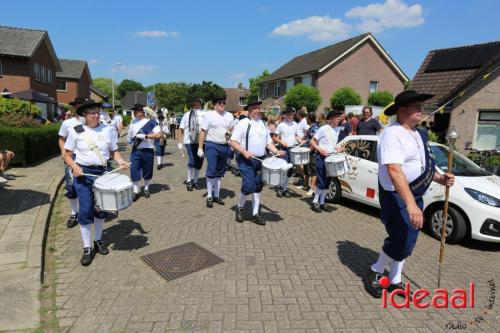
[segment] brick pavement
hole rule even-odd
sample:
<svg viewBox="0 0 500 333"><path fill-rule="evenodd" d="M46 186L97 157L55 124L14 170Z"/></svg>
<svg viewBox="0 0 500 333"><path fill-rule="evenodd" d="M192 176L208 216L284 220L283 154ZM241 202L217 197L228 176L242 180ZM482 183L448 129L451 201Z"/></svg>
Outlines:
<svg viewBox="0 0 500 333"><path fill-rule="evenodd" d="M309 209L309 201L302 196L302 190L297 190L298 197L279 200L269 188L263 193L263 216L269 223L264 227L246 221L242 224L234 222L234 209L241 180L229 174L223 180L225 206L216 206L212 209L205 208L205 191L187 192L181 183L185 176L185 163L169 141L167 160L171 166L155 172L150 199L142 198L112 221L106 223L105 238L111 244L109 256L98 256L90 267L80 267L81 245L80 233L77 228L69 230L62 224L57 226L56 246L57 302L59 309L57 313L62 331L81 332L396 332L442 332L449 321L471 321L487 303L490 291L485 282L493 278L500 282L500 246L488 246L473 242L446 248L446 263L443 273L443 288L466 287L471 280L476 281L476 308L463 310L407 310L381 309L379 300L372 299L364 290L361 278L375 259L386 233L377 217L378 211L353 202L341 203L333 213L316 214ZM168 283L141 260L140 256L191 241L195 242L223 258L226 262ZM418 286L432 288L437 284L437 261L439 242L422 233L417 246L405 269L404 274ZM469 326L468 331L500 331L500 305L496 304L493 310L485 315L482 323ZM251 208L248 202L245 213L249 217Z"/></svg>

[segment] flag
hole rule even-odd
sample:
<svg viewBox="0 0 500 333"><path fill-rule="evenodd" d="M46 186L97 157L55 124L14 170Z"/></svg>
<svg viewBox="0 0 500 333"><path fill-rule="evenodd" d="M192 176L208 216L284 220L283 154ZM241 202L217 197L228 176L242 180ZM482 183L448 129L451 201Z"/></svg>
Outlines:
<svg viewBox="0 0 500 333"><path fill-rule="evenodd" d="M147 106L152 106L156 105L155 96L155 92L148 92L147 95Z"/></svg>

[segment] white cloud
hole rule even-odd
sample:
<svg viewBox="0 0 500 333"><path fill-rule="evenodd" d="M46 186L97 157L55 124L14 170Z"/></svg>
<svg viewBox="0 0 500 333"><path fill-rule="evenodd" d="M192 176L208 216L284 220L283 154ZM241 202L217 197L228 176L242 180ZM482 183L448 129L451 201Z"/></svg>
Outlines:
<svg viewBox="0 0 500 333"><path fill-rule="evenodd" d="M100 62L99 60L95 59L91 59L87 61L87 63L93 65L91 64L96 64Z"/></svg>
<svg viewBox="0 0 500 333"><path fill-rule="evenodd" d="M361 31L365 32L369 31L375 33L381 32L389 28L405 28L412 27L424 24L423 9L420 4L416 4L409 6L402 0L386 0L385 3L380 3L370 4L365 7L355 7L346 12L346 17L351 18L356 18L361 19L360 23L356 24L356 28Z"/></svg>
<svg viewBox="0 0 500 333"><path fill-rule="evenodd" d="M179 33L175 31L171 31L151 30L147 30L145 31L141 31L135 32L134 36L143 37L154 38L173 37L178 37Z"/></svg>
<svg viewBox="0 0 500 333"><path fill-rule="evenodd" d="M118 67L116 71L122 73L127 76L132 77L142 76L147 75L151 72L157 69L157 67L152 65L122 65Z"/></svg>
<svg viewBox="0 0 500 333"><path fill-rule="evenodd" d="M281 25L273 30L272 34L276 35L295 36L307 36L310 40L317 41L333 41L342 39L348 37L349 33L351 30L351 26L342 21L342 19L336 18L331 18L328 16L312 16L307 18L293 21Z"/></svg>

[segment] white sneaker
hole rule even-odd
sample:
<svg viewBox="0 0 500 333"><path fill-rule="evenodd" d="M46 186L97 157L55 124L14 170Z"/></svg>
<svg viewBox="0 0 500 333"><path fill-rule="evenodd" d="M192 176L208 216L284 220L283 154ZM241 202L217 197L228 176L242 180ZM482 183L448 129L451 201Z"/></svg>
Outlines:
<svg viewBox="0 0 500 333"><path fill-rule="evenodd" d="M306 191L306 196L313 196L314 195L314 191L312 189L310 190L307 192Z"/></svg>
<svg viewBox="0 0 500 333"><path fill-rule="evenodd" d="M0 184L7 183L8 181L4 178L0 176Z"/></svg>

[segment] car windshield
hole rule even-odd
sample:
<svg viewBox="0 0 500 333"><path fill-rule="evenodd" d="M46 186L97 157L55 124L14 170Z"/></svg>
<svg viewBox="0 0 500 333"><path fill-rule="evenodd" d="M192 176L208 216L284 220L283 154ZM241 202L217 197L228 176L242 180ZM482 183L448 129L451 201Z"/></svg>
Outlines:
<svg viewBox="0 0 500 333"><path fill-rule="evenodd" d="M472 176L470 177L479 176L488 176L491 174L475 164L467 158L455 152L453 155L452 169L452 173L457 176ZM448 149L443 146L432 145L431 147L435 160L437 166L444 172L448 172Z"/></svg>

